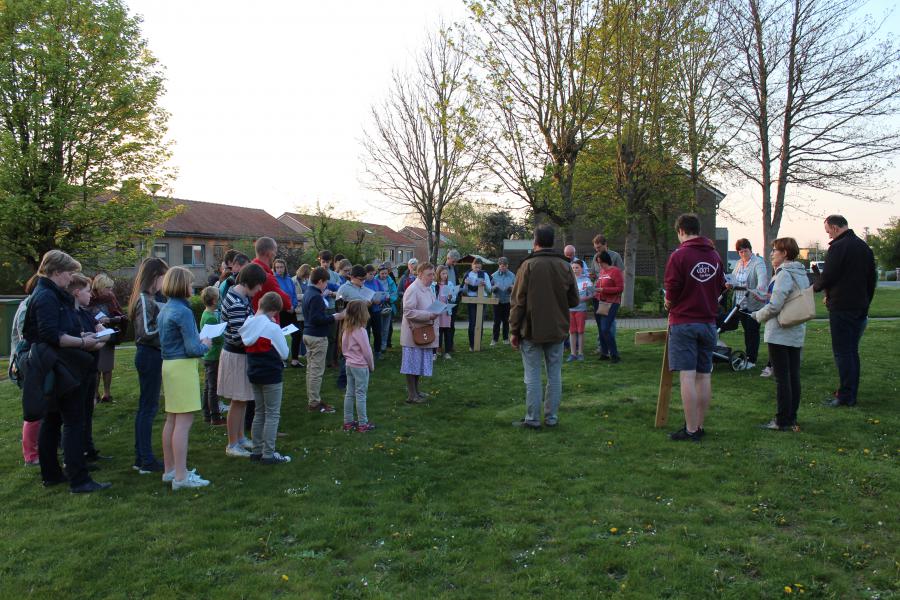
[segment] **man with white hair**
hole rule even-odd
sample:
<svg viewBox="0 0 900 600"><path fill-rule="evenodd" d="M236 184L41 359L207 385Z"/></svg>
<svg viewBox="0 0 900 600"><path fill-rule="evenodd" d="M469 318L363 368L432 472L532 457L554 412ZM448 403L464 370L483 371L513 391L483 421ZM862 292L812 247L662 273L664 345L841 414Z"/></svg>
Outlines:
<svg viewBox="0 0 900 600"><path fill-rule="evenodd" d="M577 261L581 264L583 272L587 273L587 266L582 259L577 258L576 253L577 253L576 249L574 245L567 245L564 249L564 254L567 259L570 263Z"/></svg>

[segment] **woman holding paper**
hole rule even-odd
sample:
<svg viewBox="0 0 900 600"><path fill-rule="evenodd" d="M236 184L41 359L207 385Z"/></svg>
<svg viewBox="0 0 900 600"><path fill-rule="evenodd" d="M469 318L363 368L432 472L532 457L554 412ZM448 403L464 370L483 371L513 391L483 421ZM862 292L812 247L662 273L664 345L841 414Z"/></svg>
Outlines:
<svg viewBox="0 0 900 600"><path fill-rule="evenodd" d="M482 270L483 264L481 258L474 258L471 269L466 275L464 279L464 283L465 295L469 297L478 297L481 293L480 289L484 289L484 296L491 296L491 280L488 274ZM476 327L477 311L477 305L473 303L468 305L468 327L469 347L470 351L474 351L474 344Z"/></svg>
<svg viewBox="0 0 900 600"><path fill-rule="evenodd" d="M433 350L438 346L438 318L442 315L428 310L434 304L436 299L431 287L434 280L435 273L433 264L425 262L417 265L417 276L407 289L403 297L403 315L401 327L401 341L402 351L401 374L406 375L408 396L406 402L410 404L422 404L428 397L419 390L419 380L421 376L431 376L433 371ZM427 340L420 337L417 342L416 329L424 329L423 333L427 333Z"/></svg>
<svg viewBox="0 0 900 600"><path fill-rule="evenodd" d="M615 364L621 361L617 347L615 335L615 321L618 309L621 303L621 295L624 289L624 280L621 270L613 265L611 255L606 251L601 251L597 258L599 269L595 286L596 290L595 298L598 302L597 312L599 317L600 335L600 360L609 360ZM605 310L606 314L601 313Z"/></svg>
<svg viewBox="0 0 900 600"><path fill-rule="evenodd" d="M113 291L114 282L108 275L101 273L94 277L92 284L92 295L88 310L104 326L118 329L124 332L126 323L126 318ZM111 391L112 372L115 365L115 345L118 341L117 337L111 337L99 352L98 370L102 379L104 392L101 397L96 389L97 402L112 402Z"/></svg>

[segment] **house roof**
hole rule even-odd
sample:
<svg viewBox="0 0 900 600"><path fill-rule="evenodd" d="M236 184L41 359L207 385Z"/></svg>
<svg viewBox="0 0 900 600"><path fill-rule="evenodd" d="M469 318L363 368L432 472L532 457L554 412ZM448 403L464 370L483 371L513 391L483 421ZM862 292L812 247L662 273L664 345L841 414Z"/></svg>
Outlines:
<svg viewBox="0 0 900 600"><path fill-rule="evenodd" d="M184 206L184 211L159 226L169 235L195 235L238 239L268 236L278 240L303 241L303 236L261 209L191 200L172 198L173 206Z"/></svg>
<svg viewBox="0 0 900 600"><path fill-rule="evenodd" d="M363 230L370 234L378 236L392 245L399 246L414 246L414 243L407 237L395 231L386 225L347 220L345 219L332 219L336 221L351 224L359 224ZM302 232L308 232L312 230L312 226L315 222L317 217L313 215L307 215L287 212L277 218L282 221L287 220L298 225L297 229Z"/></svg>
<svg viewBox="0 0 900 600"><path fill-rule="evenodd" d="M423 240L427 239L427 232L425 228L412 226L406 226L400 230L403 233L414 239ZM453 239L444 233L442 231L441 236L441 243L453 243Z"/></svg>

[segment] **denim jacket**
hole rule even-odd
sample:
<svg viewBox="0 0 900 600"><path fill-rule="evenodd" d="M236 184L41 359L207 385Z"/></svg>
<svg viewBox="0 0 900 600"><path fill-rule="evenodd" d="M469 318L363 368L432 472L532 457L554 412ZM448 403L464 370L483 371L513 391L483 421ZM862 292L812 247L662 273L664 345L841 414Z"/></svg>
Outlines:
<svg viewBox="0 0 900 600"><path fill-rule="evenodd" d="M199 335L193 312L187 300L182 298L170 298L159 313L158 320L158 326L162 357L165 360L189 358L203 356L210 348L200 342Z"/></svg>
<svg viewBox="0 0 900 600"><path fill-rule="evenodd" d="M504 304L510 303L511 292L515 281L515 276L512 271L507 270L504 274L498 270L492 276L493 290L498 299L499 303Z"/></svg>

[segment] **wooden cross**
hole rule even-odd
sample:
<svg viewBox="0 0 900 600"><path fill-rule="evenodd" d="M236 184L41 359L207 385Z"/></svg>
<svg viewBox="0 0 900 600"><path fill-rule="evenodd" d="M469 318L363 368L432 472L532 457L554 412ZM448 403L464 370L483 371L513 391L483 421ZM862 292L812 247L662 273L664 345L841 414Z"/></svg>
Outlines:
<svg viewBox="0 0 900 600"><path fill-rule="evenodd" d="M664 345L656 412L655 425L657 429L665 426L667 422L673 382L673 377L669 365L667 344L668 330L659 331L637 332L635 335L635 345Z"/></svg>
<svg viewBox="0 0 900 600"><path fill-rule="evenodd" d="M481 341L483 333L483 317L484 305L496 305L500 301L496 298L487 296L485 286L478 286L478 295L474 297L466 296L461 296L461 302L465 304L476 304L476 332L474 342L474 351L480 351L481 347ZM465 290L461 290L460 293L463 294Z"/></svg>

